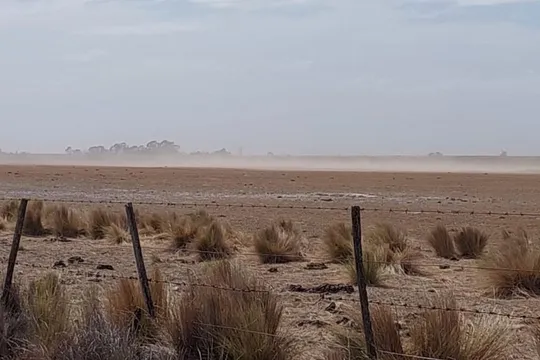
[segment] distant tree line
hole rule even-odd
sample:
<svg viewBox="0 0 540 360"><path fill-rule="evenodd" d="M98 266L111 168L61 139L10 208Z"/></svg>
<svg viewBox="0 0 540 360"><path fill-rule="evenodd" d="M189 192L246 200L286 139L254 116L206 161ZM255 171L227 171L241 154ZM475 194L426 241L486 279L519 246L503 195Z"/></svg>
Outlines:
<svg viewBox="0 0 540 360"><path fill-rule="evenodd" d="M180 146L176 145L174 142L166 140L159 141L153 140L144 145L129 145L125 142L120 143L116 143L107 148L107 147L101 145L89 147L87 150L75 149L70 146L65 149L66 154L72 155L89 154L180 154ZM226 149L222 149L211 153L205 152L197 152L189 153L192 155L208 155L212 154L229 155L231 154Z"/></svg>

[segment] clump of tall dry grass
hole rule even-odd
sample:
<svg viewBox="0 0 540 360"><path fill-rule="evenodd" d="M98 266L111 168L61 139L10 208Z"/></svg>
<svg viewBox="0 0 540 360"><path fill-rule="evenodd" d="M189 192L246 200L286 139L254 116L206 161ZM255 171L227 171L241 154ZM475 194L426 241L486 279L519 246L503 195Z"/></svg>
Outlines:
<svg viewBox="0 0 540 360"><path fill-rule="evenodd" d="M171 248L176 251L186 249L197 237L201 230L197 225L191 217L182 217L171 220L170 228Z"/></svg>
<svg viewBox="0 0 540 360"><path fill-rule="evenodd" d="M457 302L451 294L439 294L430 300L429 307L413 324L410 330L410 337L409 346L405 347L400 336L399 327L389 307L371 306L371 316L375 345L380 359L387 360L403 360L413 357L464 360L502 360L508 358L511 341L510 322L506 319L485 316L470 322L458 311L450 311L446 309L458 309ZM343 360L347 359L362 360L369 360L362 327L362 318L359 309L352 313L349 309L348 316L353 322L352 328L334 327L335 343L335 350L327 356L326 360Z"/></svg>
<svg viewBox="0 0 540 360"><path fill-rule="evenodd" d="M301 247L302 237L301 233L291 221L281 220L262 230L254 236L254 241L255 249L259 256L261 262L266 264L273 263L284 263L302 260Z"/></svg>
<svg viewBox="0 0 540 360"><path fill-rule="evenodd" d="M60 360L91 360L95 359L130 360L142 359L146 358L140 355L141 347L137 341L134 333L123 328L118 327L113 323L108 320L98 296L96 288L92 288L84 294L82 307L77 315L78 320L74 326L69 336L56 347L53 354L49 354L49 359ZM157 360L161 358L158 357L152 357Z"/></svg>
<svg viewBox="0 0 540 360"><path fill-rule="evenodd" d="M88 215L87 228L87 233L91 238L96 240L100 239L104 239L106 235L107 228L110 227L113 222L111 216L109 212L103 208L93 208Z"/></svg>
<svg viewBox="0 0 540 360"><path fill-rule="evenodd" d="M477 258L481 256L487 244L488 240L488 235L476 228L470 227L465 227L458 232L454 238L455 244L461 256L467 258Z"/></svg>
<svg viewBox="0 0 540 360"><path fill-rule="evenodd" d="M186 292L172 308L172 315L167 327L168 339L174 347L178 356L186 358L273 360L289 360L294 353L293 340L280 330L283 309L276 295L272 293L256 278L239 265L224 261L212 264L201 274L192 279ZM220 289L224 287L234 289L227 291ZM204 283L208 286L197 286Z"/></svg>
<svg viewBox="0 0 540 360"><path fill-rule="evenodd" d="M440 257L450 259L456 259L456 255L457 256L453 238L450 234L447 229L444 225L439 224L430 232L427 238L428 243L430 244L435 251L437 256Z"/></svg>
<svg viewBox="0 0 540 360"><path fill-rule="evenodd" d="M387 250L383 247L371 245L373 246L365 246L363 249L363 266L364 278L368 286L379 286L383 285L385 274L384 272L387 255ZM350 283L353 284L357 284L357 273L355 259L353 258L344 264L348 274Z"/></svg>
<svg viewBox="0 0 540 360"><path fill-rule="evenodd" d="M44 277L30 283L28 290L25 297L25 305L31 329L31 333L40 347L46 351L52 351L64 338L70 330L69 311L69 304L66 295L64 286L60 283L60 278L55 273L48 273Z"/></svg>
<svg viewBox="0 0 540 360"><path fill-rule="evenodd" d="M435 309L426 311L413 327L410 332L412 349L412 355L431 358L465 360L502 360L507 358L511 342L510 324L507 319L503 319L499 317L489 317L485 316L473 322L467 321L459 311L449 311L445 309L458 309L457 302L452 294L440 294L431 299L429 306Z"/></svg>
<svg viewBox="0 0 540 360"><path fill-rule="evenodd" d="M114 243L119 244L126 243L131 241L129 232L115 223L110 223L112 224L105 228L105 238L109 240Z"/></svg>
<svg viewBox="0 0 540 360"><path fill-rule="evenodd" d="M151 296L156 312L156 318L152 319L148 313L145 301L140 288L138 282L130 279L120 279L116 286L108 290L105 295L105 313L109 321L117 328L131 331L138 337L145 339L156 339L159 335L159 329L167 317L168 313L168 304L169 298L165 283L164 283L160 272L156 267L150 285L150 290Z"/></svg>
<svg viewBox="0 0 540 360"><path fill-rule="evenodd" d="M19 204L16 200L11 200L11 201L4 203L0 209L0 218L4 218L8 221L13 221L17 219L18 213Z"/></svg>
<svg viewBox="0 0 540 360"><path fill-rule="evenodd" d="M23 225L23 229L22 234L28 236L40 236L47 235L48 233L43 224L43 213L44 205L43 201L31 201L28 205L25 218Z"/></svg>
<svg viewBox="0 0 540 360"><path fill-rule="evenodd" d="M8 223L6 219L1 217L0 218L0 231L6 231L8 228Z"/></svg>
<svg viewBox="0 0 540 360"><path fill-rule="evenodd" d="M502 236L508 236L505 240L503 244L498 247L482 258L481 263L488 281L489 290L496 296L501 297L508 297L516 295L540 295L540 250L530 245L525 233L518 234L517 236L511 236L507 233Z"/></svg>
<svg viewBox="0 0 540 360"><path fill-rule="evenodd" d="M200 261L218 260L227 258L231 256L232 252L227 236L227 232L222 224L215 220L210 225L203 229L197 237L195 241L194 247Z"/></svg>
<svg viewBox="0 0 540 360"><path fill-rule="evenodd" d="M385 259L386 267L395 272L410 275L424 275L417 265L417 261L421 259L420 252L412 248L407 235L405 231L387 223L375 224L375 227L369 231L366 237L366 242L368 245L381 247L385 249L380 251L385 253Z"/></svg>
<svg viewBox="0 0 540 360"><path fill-rule="evenodd" d="M326 251L331 260L338 263L342 263L350 261L354 257L353 246L352 229L344 223L336 223L325 229L323 240Z"/></svg>
<svg viewBox="0 0 540 360"><path fill-rule="evenodd" d="M404 360L407 358L399 354L404 354L403 346L399 332L399 326L390 308L386 306L371 306L371 316L375 347L379 352L378 358L384 360ZM332 331L335 338L334 350L326 355L326 360L369 360L362 324L363 324L361 312L357 309L346 309L347 316L354 322L352 327L348 328L341 326L333 326Z"/></svg>
<svg viewBox="0 0 540 360"><path fill-rule="evenodd" d="M28 318L23 310L23 303L20 288L17 284L13 284L7 302L0 302L0 358L5 359L15 359L19 354L25 350L25 347L29 340L29 330L30 328Z"/></svg>
<svg viewBox="0 0 540 360"><path fill-rule="evenodd" d="M85 230L84 231L83 221L80 213L74 209L70 209L64 205L59 205L51 209L48 217L50 226L54 235L69 238L74 238L84 234Z"/></svg>

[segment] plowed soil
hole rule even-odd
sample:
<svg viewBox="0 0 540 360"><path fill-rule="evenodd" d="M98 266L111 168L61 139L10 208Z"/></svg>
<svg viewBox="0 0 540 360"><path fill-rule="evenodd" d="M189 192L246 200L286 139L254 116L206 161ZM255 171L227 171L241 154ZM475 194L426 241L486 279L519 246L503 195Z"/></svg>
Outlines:
<svg viewBox="0 0 540 360"><path fill-rule="evenodd" d="M284 324L287 331L298 337L305 359L321 359L331 339L327 328L344 319L339 310L341 306L359 306L357 293L344 291L334 293L335 286L322 287L323 295L291 291L290 285L309 287L347 282L346 272L341 266L330 263L325 256L321 238L326 226L339 221L350 221L349 206L358 205L364 207L362 223L366 228L377 222L387 221L406 229L414 246L423 254L422 264L427 276L389 275L384 288L368 288L369 296L373 302L392 303L406 336L411 323L421 311L416 307L437 292L452 291L456 296L461 308L510 314L515 334L514 359L537 359L527 325L532 321L518 316L540 316L540 303L537 299L525 298L501 300L486 296L486 270L473 268L479 264L474 260L449 261L437 258L424 239L429 230L439 222L453 229L468 225L479 227L490 235L489 249L501 242L501 230L522 227L536 240L540 234L538 224L540 209L540 175L465 174L309 172L207 169L22 166L0 166L0 198L26 197L69 202L70 207L96 207L83 201L122 202L132 201L140 211L173 211L185 213L204 207L211 213L248 235L280 218L293 219L302 230L305 238L304 250L306 261L283 265L261 265L252 248L244 247L236 257L280 295L285 306ZM60 272L74 302L78 301L87 284L113 285L115 276L136 276L135 266L131 244L116 245L104 240L71 239L65 243L48 238L33 238L23 237L16 274L19 280L30 279L51 270ZM148 239L143 241L143 250L148 267L158 266L169 281L179 283L171 286L174 291L181 291L189 272L199 266L191 256L171 253L166 242ZM4 265L9 253L12 233L4 232L0 237L0 256ZM307 269L308 262L326 263L326 269ZM113 265L114 270L96 270L99 264ZM53 264L62 259L67 267L52 269ZM68 263L68 258L80 256L85 262ZM123 211L122 204L101 204L110 207ZM464 313L465 317L475 320L479 315ZM333 301L337 304L337 311L328 307ZM232 204L246 207L228 207Z"/></svg>

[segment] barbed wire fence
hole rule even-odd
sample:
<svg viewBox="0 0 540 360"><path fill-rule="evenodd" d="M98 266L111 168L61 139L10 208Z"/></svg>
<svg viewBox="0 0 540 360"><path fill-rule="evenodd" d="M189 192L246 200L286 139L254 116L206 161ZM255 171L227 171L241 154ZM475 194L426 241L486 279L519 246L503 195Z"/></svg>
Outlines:
<svg viewBox="0 0 540 360"><path fill-rule="evenodd" d="M2 295L2 300L7 301L9 297L16 265L29 268L52 269L48 266L18 262L17 260L28 201L41 201L68 204L112 204L125 205L137 268L137 276L126 276L119 274L106 274L63 268L53 268L53 269L91 278L96 277L115 280L121 279L139 281L149 315L154 312L148 284L154 282L181 287L200 287L223 291L230 291L244 293L265 293L279 291L279 289L266 289L266 290L220 286L189 281L177 281L153 279L147 277L136 222L133 213L133 205L199 208L236 208L287 209L325 211L351 212L357 279L358 299L347 298L322 293L318 294L321 300L351 302L362 309L363 327L369 358L375 359L382 354L398 356L402 358L444 360L435 358L400 354L375 348L372 325L369 311L370 305L397 307L413 310L455 312L476 315L498 316L513 319L540 321L540 316L506 313L461 307L454 308L394 301L379 301L368 298L366 279L363 273L362 234L360 214L364 212L387 213L398 213L414 215L423 214L505 216L528 217L540 218L540 213L525 212L446 210L397 208L379 208L361 207L277 205L261 204L226 204L215 202L153 202L143 201L127 203L119 200L85 200L63 199L30 199L0 198L0 201L20 201L9 259L1 259L8 262ZM454 267L458 268L494 271L521 272L527 269L516 269L431 262L415 262L414 265L421 267ZM263 254L256 252L242 252L243 256L252 256L271 255L275 257L286 257L294 254ZM326 262L328 258L318 257L312 257L304 260ZM212 253L214 252L191 250L192 253ZM163 250L163 248L145 246L144 249L156 249ZM251 331L246 329L233 328L238 331ZM273 334L261 333L266 336L276 336ZM201 324L209 327L213 324Z"/></svg>

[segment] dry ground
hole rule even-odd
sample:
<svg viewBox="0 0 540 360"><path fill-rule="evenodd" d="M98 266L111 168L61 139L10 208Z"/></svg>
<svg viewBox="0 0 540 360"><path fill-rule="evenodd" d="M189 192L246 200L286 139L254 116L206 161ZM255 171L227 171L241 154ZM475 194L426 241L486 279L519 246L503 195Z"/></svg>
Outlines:
<svg viewBox="0 0 540 360"><path fill-rule="evenodd" d="M415 246L422 251L424 264L435 264L424 268L430 275L424 277L390 276L387 288L369 288L371 300L413 305L422 303L434 292L448 290L454 291L462 307L517 315L540 316L538 299L497 300L487 297L482 288L485 278L483 272L475 268L475 260L450 261L438 259L423 239L432 226L440 221L452 228L468 225L479 227L492 236L487 250L502 240L500 230L524 227L535 240L540 237L537 217L449 214L390 213L387 209L463 210L481 212L540 212L540 175L364 173L267 171L203 169L16 166L0 166L0 197L22 197L69 200L133 201L140 211L173 211L184 213L194 211L194 206L138 206L135 202L182 202L193 203L315 206L344 208L353 205L385 209L380 212L367 211L363 213L363 225L368 227L378 221L388 221L407 230ZM302 229L306 238L305 250L307 261L285 265L260 265L252 249L246 248L237 257L281 295L286 306L285 321L287 328L298 337L304 351L305 359L320 358L330 340L327 325L342 320L342 315L325 310L331 301L355 305L356 294L338 294L324 296L291 292L287 289L290 284L310 286L347 281L346 272L338 265L327 263L328 270L305 270L308 261L325 262L321 237L326 226L337 221L349 221L350 215L346 210L316 210L208 207L208 212L227 221L235 228L249 234L279 218L293 219ZM104 240L75 239L69 242L52 241L48 238L23 238L16 275L21 280L30 279L49 270L56 261L80 255L85 262L57 270L70 290L73 301L77 302L82 290L89 282L109 286L116 276L136 275L131 245L116 245ZM157 240L143 240L143 249L148 267L158 266L169 281L182 282L197 265L190 256L172 253L167 249L168 243ZM514 359L535 359L532 342L526 328L527 320L512 318L516 335ZM395 310L406 333L408 325L419 310L395 306ZM9 253L11 234L5 231L0 237L0 257L4 266ZM96 270L98 264L114 265L114 271ZM79 208L92 206L78 203L71 205ZM450 268L440 269L439 264L451 264ZM109 205L123 211L120 204ZM278 272L268 272L270 267L276 267ZM173 285L174 290L181 291L182 287Z"/></svg>

